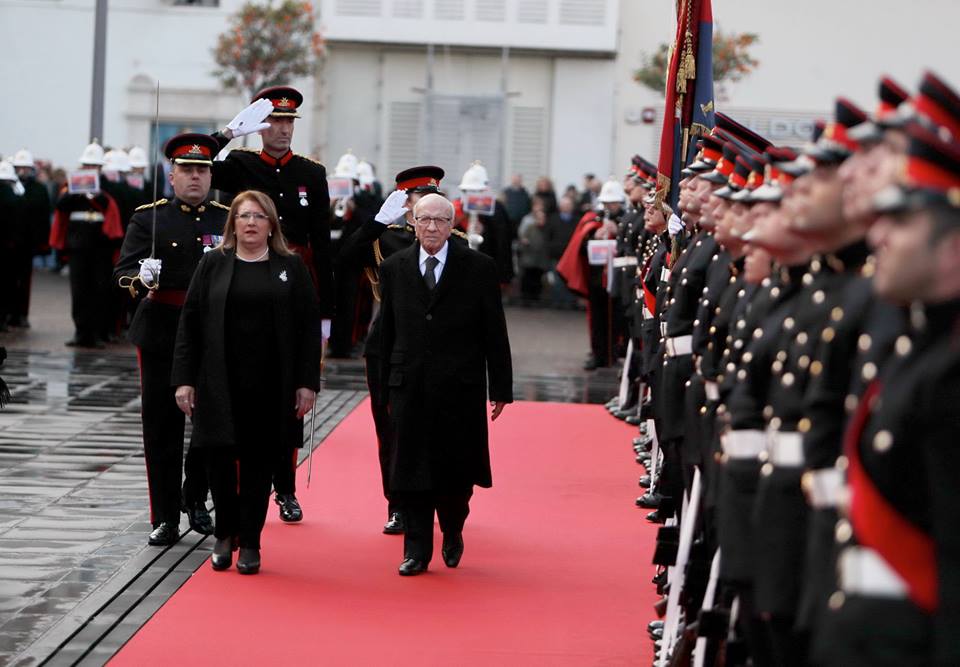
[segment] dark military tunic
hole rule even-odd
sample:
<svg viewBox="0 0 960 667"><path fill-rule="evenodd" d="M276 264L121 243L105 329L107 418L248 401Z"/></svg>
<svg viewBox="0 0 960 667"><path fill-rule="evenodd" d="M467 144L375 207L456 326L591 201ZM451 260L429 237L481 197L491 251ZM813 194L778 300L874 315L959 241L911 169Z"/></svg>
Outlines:
<svg viewBox="0 0 960 667"><path fill-rule="evenodd" d="M212 187L235 194L245 190L258 190L269 195L277 208L281 228L286 239L298 251L315 274L322 318L331 319L334 311L334 298L332 260L330 249L330 202L324 166L306 157L289 151L285 156L276 159L261 151L246 149L233 149L223 161L214 161ZM218 132L214 136L222 149L230 142Z"/></svg>
<svg viewBox="0 0 960 667"><path fill-rule="evenodd" d="M222 239L228 209L212 200L195 207L176 199L162 199L153 204L139 207L131 218L114 273L114 280L126 282L139 274L140 260L150 257L154 241L154 214L156 218L155 258L162 260L158 289L148 293L138 306L128 334L129 339L137 346L141 372L143 439L149 486L152 522L179 522L185 416L175 403L175 388L170 383L176 334L185 294L201 257ZM191 447L185 464L184 499L190 506L206 501L207 487L203 463L198 453Z"/></svg>
<svg viewBox="0 0 960 667"><path fill-rule="evenodd" d="M960 531L956 530L960 507L957 474L960 464L960 334L960 300L912 308L910 333L896 338L894 357L879 371L861 398L846 435L845 447L851 491L849 523L837 528L837 539L844 548L856 545L872 549L901 580L906 595L885 597L849 594L832 597L827 621L832 633L827 664L960 665Z"/></svg>

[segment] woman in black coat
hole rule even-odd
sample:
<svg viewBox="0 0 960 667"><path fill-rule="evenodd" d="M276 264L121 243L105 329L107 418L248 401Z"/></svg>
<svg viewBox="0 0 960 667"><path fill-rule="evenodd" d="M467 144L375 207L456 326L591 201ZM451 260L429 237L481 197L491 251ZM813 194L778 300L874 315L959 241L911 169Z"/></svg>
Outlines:
<svg viewBox="0 0 960 667"><path fill-rule="evenodd" d="M234 198L225 227L223 244L202 257L191 283L179 322L172 377L179 407L193 420L191 446L205 449L209 479L217 514L212 567L217 570L230 568L233 548L239 546L237 569L242 573L256 573L260 566L260 535L265 522L271 484L271 472L280 448L291 451L303 442L303 416L312 409L319 384L322 333L317 298L309 272L301 259L288 248L279 227L276 209L267 194L248 190Z"/></svg>

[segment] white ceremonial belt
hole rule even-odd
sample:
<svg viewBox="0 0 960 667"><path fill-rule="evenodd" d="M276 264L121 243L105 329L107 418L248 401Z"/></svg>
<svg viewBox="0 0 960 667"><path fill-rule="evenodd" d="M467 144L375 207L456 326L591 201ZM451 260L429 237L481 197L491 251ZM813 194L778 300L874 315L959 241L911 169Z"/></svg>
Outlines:
<svg viewBox="0 0 960 667"><path fill-rule="evenodd" d="M840 555L838 566L840 588L844 593L875 597L894 598L907 598L907 584L881 555L871 548L859 546L852 546L843 550Z"/></svg>
<svg viewBox="0 0 960 667"><path fill-rule="evenodd" d="M733 430L721 435L721 443L724 454L731 459L756 460L767 447L767 435L761 430Z"/></svg>
<svg viewBox="0 0 960 667"><path fill-rule="evenodd" d="M644 320L654 319L654 314L644 305L642 309L642 315Z"/></svg>
<svg viewBox="0 0 960 667"><path fill-rule="evenodd" d="M815 509L828 509L837 507L844 492L845 486L843 472L836 468L809 470L805 475L804 485L809 503Z"/></svg>
<svg viewBox="0 0 960 667"><path fill-rule="evenodd" d="M339 240L343 235L343 229L330 229L330 240Z"/></svg>
<svg viewBox="0 0 960 667"><path fill-rule="evenodd" d="M795 432L784 432L774 431L769 433L768 446L769 461L776 466L791 467L801 467L804 463L804 455L802 434Z"/></svg>
<svg viewBox="0 0 960 667"><path fill-rule="evenodd" d="M668 282L670 278L671 272L669 269L663 268L661 270L660 278L661 282Z"/></svg>
<svg viewBox="0 0 960 667"><path fill-rule="evenodd" d="M94 211L74 211L70 213L69 219L70 221L93 222L103 222L105 218L103 213Z"/></svg>
<svg viewBox="0 0 960 667"><path fill-rule="evenodd" d="M613 260L613 264L614 268L622 268L630 266L636 266L638 262L636 256L625 256L621 257L615 257Z"/></svg>
<svg viewBox="0 0 960 667"><path fill-rule="evenodd" d="M692 335L686 335L665 339L665 345L666 355L670 357L677 357L692 354Z"/></svg>
<svg viewBox="0 0 960 667"><path fill-rule="evenodd" d="M667 325L665 322L661 322L660 325L660 332L661 336L666 336L667 329Z"/></svg>
<svg viewBox="0 0 960 667"><path fill-rule="evenodd" d="M705 393L708 400L713 401L720 401L719 386L717 382L709 380L705 380L704 385Z"/></svg>

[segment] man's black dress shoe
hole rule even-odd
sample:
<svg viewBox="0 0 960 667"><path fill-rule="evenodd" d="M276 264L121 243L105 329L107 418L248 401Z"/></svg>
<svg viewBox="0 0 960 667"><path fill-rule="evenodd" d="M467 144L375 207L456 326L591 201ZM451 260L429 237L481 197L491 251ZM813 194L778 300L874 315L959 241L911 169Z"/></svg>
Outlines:
<svg viewBox="0 0 960 667"><path fill-rule="evenodd" d="M644 475L640 477L638 484L641 488L649 489L651 485L652 481L649 475Z"/></svg>
<svg viewBox="0 0 960 667"><path fill-rule="evenodd" d="M75 347L97 349L104 349L106 345L102 342L94 339L85 339L75 337L65 342L65 345L69 347Z"/></svg>
<svg viewBox="0 0 960 667"><path fill-rule="evenodd" d="M457 567L462 557L464 549L464 544L461 532L448 538L445 534L443 541L442 550L443 560L447 567L453 568Z"/></svg>
<svg viewBox="0 0 960 667"><path fill-rule="evenodd" d="M210 514L206 508L205 504L201 503L185 509L191 529L203 535L212 535L214 532L214 525Z"/></svg>
<svg viewBox="0 0 960 667"><path fill-rule="evenodd" d="M651 461L652 457L649 452L640 452L635 459L637 464L645 466Z"/></svg>
<svg viewBox="0 0 960 667"><path fill-rule="evenodd" d="M662 497L660 494L648 492L636 499L636 505L639 507L649 509L655 509L659 507Z"/></svg>
<svg viewBox="0 0 960 667"><path fill-rule="evenodd" d="M648 635L652 640L657 641L662 640L664 631L662 627L658 628L648 629Z"/></svg>
<svg viewBox="0 0 960 667"><path fill-rule="evenodd" d="M168 546L177 542L179 538L179 526L171 522L163 522L153 529L148 538L148 544L152 546Z"/></svg>
<svg viewBox="0 0 960 667"><path fill-rule="evenodd" d="M598 366L596 359L592 356L588 357L583 366L583 370L587 371L591 371L595 370Z"/></svg>
<svg viewBox="0 0 960 667"><path fill-rule="evenodd" d="M427 562L418 559L406 558L401 564L398 569L399 576L413 576L421 574L427 570Z"/></svg>
<svg viewBox="0 0 960 667"><path fill-rule="evenodd" d="M665 518L661 516L658 510L654 510L654 511L646 515L646 520L651 523L658 524L662 524L665 522Z"/></svg>
<svg viewBox="0 0 960 667"><path fill-rule="evenodd" d="M405 531L405 524L403 516L400 512L394 512L390 514L388 521L384 524L383 531L384 534L403 534Z"/></svg>
<svg viewBox="0 0 960 667"><path fill-rule="evenodd" d="M260 558L260 553L259 549L254 548L240 547L237 562L237 569L240 574L254 574L258 573L261 565Z"/></svg>
<svg viewBox="0 0 960 667"><path fill-rule="evenodd" d="M642 418L635 414L631 414L626 417L624 421L628 424L633 425L638 425L642 422Z"/></svg>
<svg viewBox="0 0 960 667"><path fill-rule="evenodd" d="M216 540L211 558L211 565L214 570L220 571L228 569L232 565L233 537L219 538Z"/></svg>
<svg viewBox="0 0 960 667"><path fill-rule="evenodd" d="M657 628L664 628L664 621L660 619L656 619L649 622L647 628L649 632Z"/></svg>
<svg viewBox="0 0 960 667"><path fill-rule="evenodd" d="M279 508L279 514L282 521L287 522L298 522L302 520L303 516L301 507L297 499L294 494L276 494L274 499Z"/></svg>

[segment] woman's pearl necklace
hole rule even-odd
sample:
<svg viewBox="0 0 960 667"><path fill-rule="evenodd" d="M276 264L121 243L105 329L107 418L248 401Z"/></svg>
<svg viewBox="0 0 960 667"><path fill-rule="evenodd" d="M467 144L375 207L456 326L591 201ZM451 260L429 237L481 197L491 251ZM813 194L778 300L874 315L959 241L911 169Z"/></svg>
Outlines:
<svg viewBox="0 0 960 667"><path fill-rule="evenodd" d="M248 259L241 256L238 251L236 257L242 261L247 262L258 262L263 260L268 257L269 251L269 246L259 257L252 259Z"/></svg>

